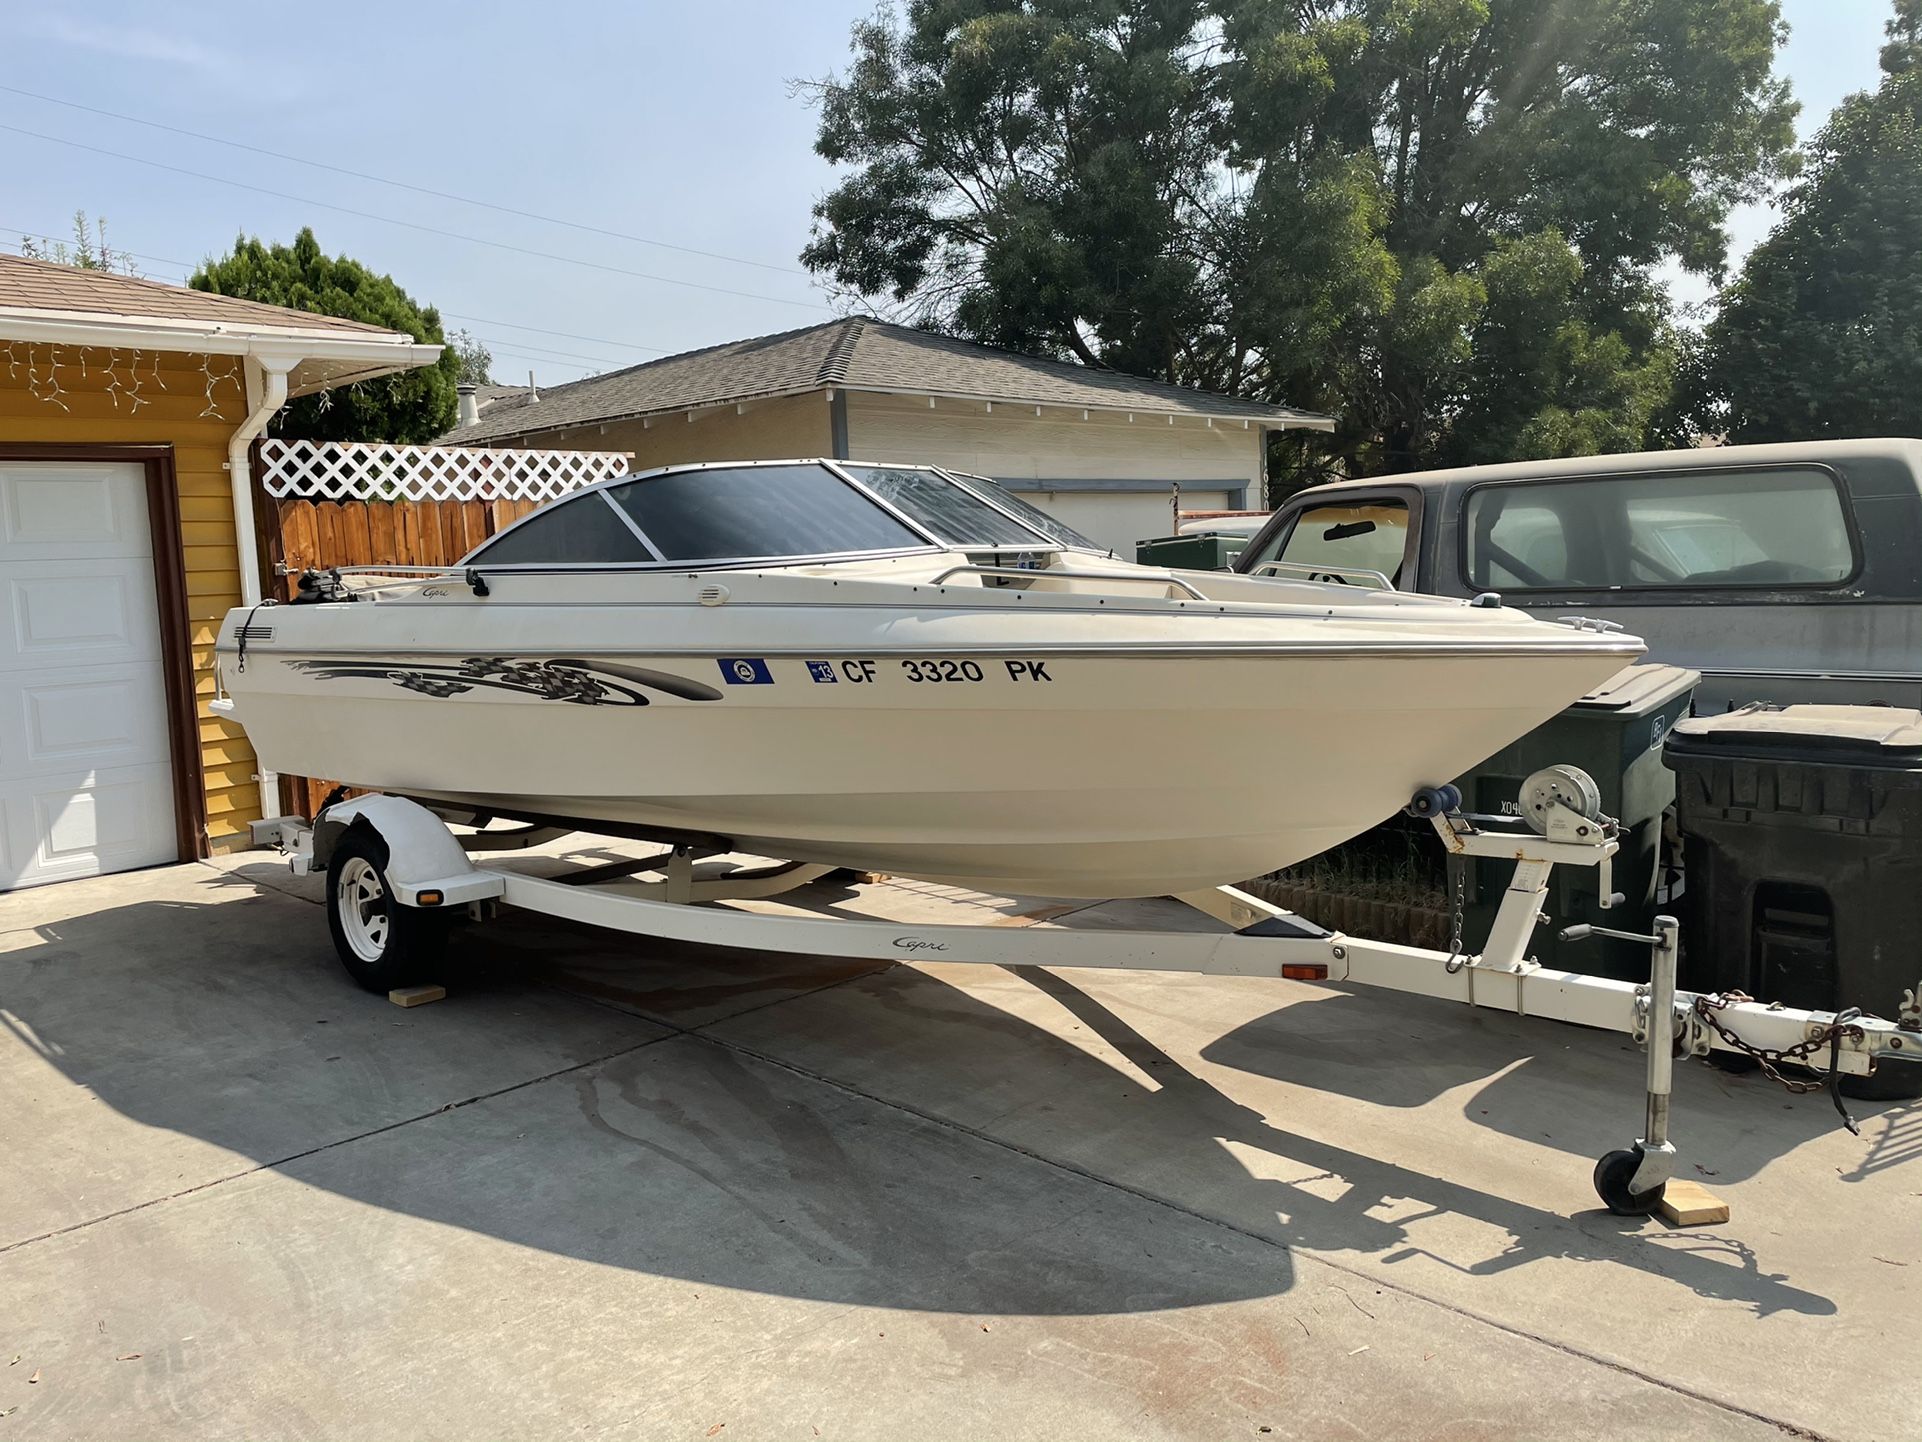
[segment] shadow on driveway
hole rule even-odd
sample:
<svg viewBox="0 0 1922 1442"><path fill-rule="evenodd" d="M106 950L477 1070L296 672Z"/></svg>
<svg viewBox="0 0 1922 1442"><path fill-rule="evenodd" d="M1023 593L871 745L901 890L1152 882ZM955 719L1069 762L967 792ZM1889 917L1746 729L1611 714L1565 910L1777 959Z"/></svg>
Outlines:
<svg viewBox="0 0 1922 1442"><path fill-rule="evenodd" d="M1 1248L265 1165L365 1203L556 1253L695 1282L836 1302L981 1313L1118 1314L1285 1294L1296 1277L1287 1251L1252 1269L1172 1211L1161 1244L1137 1201L1106 1189L1063 1185L1062 1166L1153 1197L1127 1170L1030 1151L876 1084L868 1096L845 1081L861 1059L859 1027L837 1036L830 1001L891 1007L896 1044L959 1081L991 1064L1001 1086L1132 1129L1184 1178L1175 1206L1262 1236L1320 1250L1410 1256L1409 1223L1448 1210L1507 1233L1507 1251L1469 1271L1506 1270L1554 1256L1637 1268L1760 1312L1833 1313L1832 1301L1758 1269L1733 1240L1694 1238L1701 1252L1654 1245L1602 1212L1571 1219L1276 1128L1185 1068L1081 988L1048 972L1023 977L1158 1081L1148 1088L1073 1043L916 970L620 940L522 915L461 940L459 995L420 1013L354 991L337 970L318 908L234 877L185 868L173 894L14 932L0 958L0 1019L23 1046L0 1067L0 1084L32 1100L32 1068L44 1063L147 1133L110 1124L72 1102L0 1125L38 1164L0 1185ZM1388 1048L1343 1034L1364 1026L1342 999L1287 1007L1204 1053L1407 1107L1494 1064L1502 1085L1526 1086L1528 1047L1497 1037L1468 1067L1433 1062L1413 1087ZM1248 1173L1229 1146L1269 1150L1347 1180L1341 1200ZM762 1025L809 1027L807 1064L702 1029L768 1006ZM1754 1137L1755 1148L1795 1146L1799 1126ZM785 1011L780 1003L849 982L845 992ZM1280 1219L1279 1231L1236 1221L1252 1213Z"/></svg>

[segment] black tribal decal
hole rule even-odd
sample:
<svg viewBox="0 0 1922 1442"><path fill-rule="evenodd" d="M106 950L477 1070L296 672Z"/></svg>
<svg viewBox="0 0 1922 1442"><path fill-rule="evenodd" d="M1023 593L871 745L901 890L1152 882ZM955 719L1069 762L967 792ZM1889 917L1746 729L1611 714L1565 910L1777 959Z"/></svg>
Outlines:
<svg viewBox="0 0 1922 1442"><path fill-rule="evenodd" d="M721 700L721 691L689 678L644 668L572 659L534 661L472 656L455 663L398 666L375 660L302 660L288 663L295 669L322 679L385 679L403 688L443 700L481 687L579 704L640 706L650 704L645 691L652 690L693 701Z"/></svg>

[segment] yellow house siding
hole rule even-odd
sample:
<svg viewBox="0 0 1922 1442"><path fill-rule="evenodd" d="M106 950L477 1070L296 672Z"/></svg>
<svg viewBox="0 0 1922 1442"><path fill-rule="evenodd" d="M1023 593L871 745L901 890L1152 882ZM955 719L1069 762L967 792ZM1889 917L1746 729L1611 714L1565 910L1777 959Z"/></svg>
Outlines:
<svg viewBox="0 0 1922 1442"><path fill-rule="evenodd" d="M738 413L732 405L696 413L692 422L683 414L654 419L650 426L634 420L538 436L527 443L533 448L627 451L634 454L633 466L639 471L672 464L712 461L826 456L831 448L829 405L824 391L760 402L750 402Z"/></svg>
<svg viewBox="0 0 1922 1442"><path fill-rule="evenodd" d="M199 355L140 353L137 365L141 406L106 389L108 352L93 347L83 356L64 346L55 376L63 390L56 403L31 393L25 363L11 369L0 352L0 441L86 445L121 444L172 446L179 498L190 639L209 842L216 851L247 843L247 823L259 817L255 754L241 730L205 710L214 693L212 643L220 618L241 599L226 448L246 408L236 380L227 378L233 358L216 356L209 364L219 379L209 400L208 378ZM123 349L113 355L115 373L131 388L126 376L133 358ZM45 390L44 367L34 370Z"/></svg>

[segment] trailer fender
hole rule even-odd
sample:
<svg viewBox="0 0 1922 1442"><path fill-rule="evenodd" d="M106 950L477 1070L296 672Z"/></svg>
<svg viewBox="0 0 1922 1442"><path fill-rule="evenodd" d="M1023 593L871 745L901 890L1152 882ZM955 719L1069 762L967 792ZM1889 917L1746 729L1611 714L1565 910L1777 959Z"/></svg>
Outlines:
<svg viewBox="0 0 1922 1442"><path fill-rule="evenodd" d="M392 795L370 794L346 800L326 809L315 821L313 854L316 869L325 869L339 840L356 827L377 835L387 847L386 879L397 900L406 905L421 905L421 892L441 893L434 905L454 905L500 897L505 886L499 874L475 868L445 823L416 802Z"/></svg>

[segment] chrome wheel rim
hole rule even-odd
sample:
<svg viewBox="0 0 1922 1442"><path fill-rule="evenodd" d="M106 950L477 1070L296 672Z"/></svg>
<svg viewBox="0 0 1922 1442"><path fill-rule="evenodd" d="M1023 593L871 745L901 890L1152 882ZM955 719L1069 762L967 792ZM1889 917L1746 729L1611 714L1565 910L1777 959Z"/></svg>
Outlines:
<svg viewBox="0 0 1922 1442"><path fill-rule="evenodd" d="M390 938L392 923L385 889L377 869L364 858L351 857L342 868L336 886L336 910L342 933L356 957L366 963L377 963L383 958Z"/></svg>

